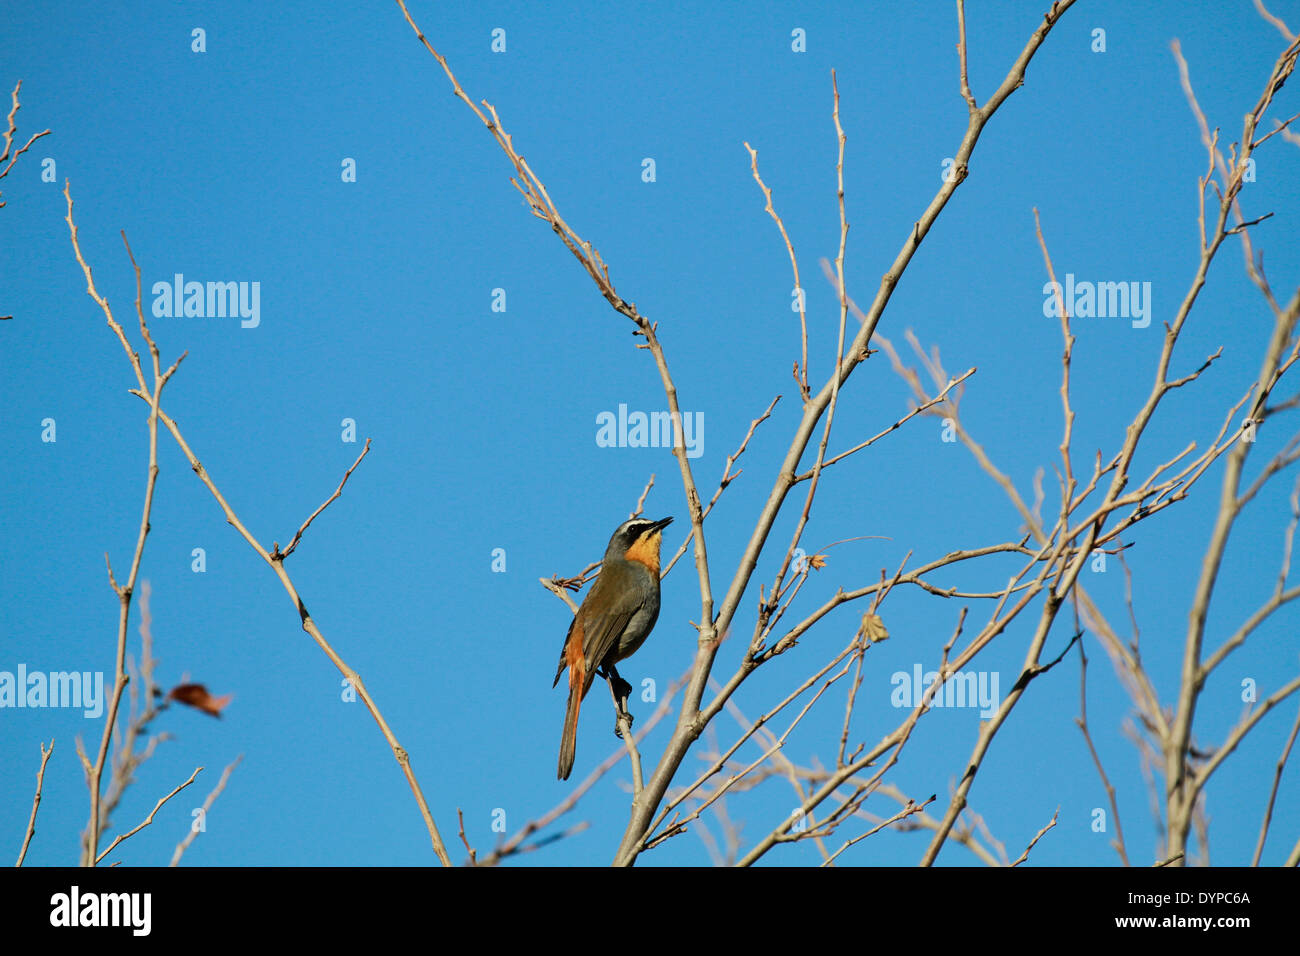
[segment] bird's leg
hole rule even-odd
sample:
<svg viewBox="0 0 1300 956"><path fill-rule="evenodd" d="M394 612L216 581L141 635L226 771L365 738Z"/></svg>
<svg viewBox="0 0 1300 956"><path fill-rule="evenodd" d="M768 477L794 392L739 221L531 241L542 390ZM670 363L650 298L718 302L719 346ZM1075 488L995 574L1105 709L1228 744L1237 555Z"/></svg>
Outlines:
<svg viewBox="0 0 1300 956"><path fill-rule="evenodd" d="M613 665L607 665L605 669L607 678L616 710L615 735L621 739L623 735L621 727L621 721L626 720L629 729L634 721L633 717L627 707L627 702L632 690L631 684L622 679Z"/></svg>

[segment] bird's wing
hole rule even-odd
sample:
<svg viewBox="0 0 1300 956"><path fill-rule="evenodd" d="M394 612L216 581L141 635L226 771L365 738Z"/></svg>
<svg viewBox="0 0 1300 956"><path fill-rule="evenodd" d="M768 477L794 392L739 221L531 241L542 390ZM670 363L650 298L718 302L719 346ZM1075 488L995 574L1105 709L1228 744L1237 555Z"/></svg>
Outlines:
<svg viewBox="0 0 1300 956"><path fill-rule="evenodd" d="M644 602L631 599L627 596L631 591L622 568L612 565L603 569L570 625L561 652L553 687L557 684L560 676L568 662L568 649L572 640L580 641L586 666L582 692L585 697L605 657L616 645L633 616L640 610ZM606 595L619 595L613 599Z"/></svg>
<svg viewBox="0 0 1300 956"><path fill-rule="evenodd" d="M604 569L580 610L574 626L581 629L583 656L586 662L586 673L583 691L584 695L596 676L596 670L621 638L629 622L644 602L630 598L632 591L623 568L616 564Z"/></svg>
<svg viewBox="0 0 1300 956"><path fill-rule="evenodd" d="M626 606L627 602L618 602L620 607L595 613L591 608L605 603L597 592L599 579L571 622L561 649L553 686L557 686L561 675L568 664L568 651L570 642L576 638L581 644L586 667L583 691L584 698L593 681L597 670L606 655L616 644L632 617L641 607L640 603Z"/></svg>
<svg viewBox="0 0 1300 956"><path fill-rule="evenodd" d="M603 613L584 622L584 656L587 666L583 691L584 696L595 678L597 669L610 651L614 648L634 613L639 609L639 604L631 607L623 607Z"/></svg>
<svg viewBox="0 0 1300 956"><path fill-rule="evenodd" d="M567 648L578 620L577 614L575 615L571 622L564 641L561 647L557 669L553 683L553 688L558 685L559 678L567 665Z"/></svg>

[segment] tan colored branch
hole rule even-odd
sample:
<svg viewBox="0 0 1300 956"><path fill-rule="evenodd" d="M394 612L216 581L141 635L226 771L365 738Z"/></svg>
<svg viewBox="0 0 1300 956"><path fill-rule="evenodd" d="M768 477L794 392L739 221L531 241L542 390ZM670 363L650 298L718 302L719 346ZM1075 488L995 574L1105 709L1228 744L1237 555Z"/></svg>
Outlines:
<svg viewBox="0 0 1300 956"><path fill-rule="evenodd" d="M743 146L750 153L752 174L765 198L765 210L775 222L787 249L792 264L795 292L799 309L801 329L802 361L794 368L794 376L805 405L810 400L810 392L808 384L808 357L806 311L806 296L800 280L797 258L783 221L775 209L772 199L772 191L761 178L758 168L757 151L746 141Z"/></svg>
<svg viewBox="0 0 1300 956"><path fill-rule="evenodd" d="M38 771L36 787L30 816L22 846L14 867L22 867L29 846L34 834L38 809L42 798L43 780L47 762L53 754L54 746L54 740L52 738L48 750L42 742L41 747L42 760Z"/></svg>
<svg viewBox="0 0 1300 956"><path fill-rule="evenodd" d="M231 763L225 767L217 784L209 794L202 805L201 811L204 819L224 789L233 771L243 759L242 753ZM183 855L196 838L199 831L194 826L192 822L187 834L177 846L169 863L168 867L177 867Z"/></svg>
<svg viewBox="0 0 1300 956"><path fill-rule="evenodd" d="M1259 866L1269 827L1281 777L1298 734L1300 734L1300 709L1298 711L1289 736L1275 767L1275 771L1261 826L1256 848L1252 860L1251 866Z"/></svg>
<svg viewBox="0 0 1300 956"><path fill-rule="evenodd" d="M1125 867L1130 865L1127 855L1116 797L1116 791L1105 771L1088 729L1086 703L1086 687L1087 659L1082 640L1079 644L1080 662L1080 716L1074 721L1082 733L1106 793L1116 831L1116 837L1112 844Z"/></svg>
<svg viewBox="0 0 1300 956"><path fill-rule="evenodd" d="M847 377L868 354L867 346L884 309L908 264L941 211L967 174L967 164L985 125L1011 93L1023 84L1026 67L1060 17L1073 5L1073 0L1054 2L995 92L983 107L973 112L957 156L957 175L945 182L921 218L914 224L890 270L886 273L866 320L847 349L843 349L843 331L832 375L807 404L784 461L716 616L702 525L703 512L684 448L675 447L691 517L697 572L700 580L701 612L694 669L674 734L653 775L633 805L631 818L614 862L631 865L641 850L653 816L686 753L725 700L711 701L708 716L700 706L721 639L728 631L786 496L794 484L800 459ZM633 321L656 362L675 421L680 415L676 392L654 326L616 292L600 255L563 220L542 183L516 151L494 108L485 102L482 109L466 95L444 57L433 48L413 20L403 0L397 2L418 39L443 68L457 96L477 115L509 158L518 176L512 181L528 203L534 215L546 221L583 266L611 306ZM754 667L747 656L737 677L723 687L728 694ZM840 255L841 325L847 308ZM825 429L817 461L825 462ZM841 246L848 223L841 213ZM1004 621L992 626L991 635L1006 626ZM840 196L843 191L841 162Z"/></svg>
<svg viewBox="0 0 1300 956"><path fill-rule="evenodd" d="M284 567L284 552L269 553L238 518L184 438L176 422L160 408L161 390L186 356L184 352L165 373L161 371L159 351L150 334L141 305L141 272L126 244L137 279L136 307L142 335L149 347L152 358L155 386L149 390L138 355L131 347L120 324L115 319L107 300L98 293L88 264L83 257L78 240L78 231L72 217L73 203L66 183L67 216L74 252L86 278L88 295L98 304L126 352L140 387L129 391L150 405L150 464L141 526L130 574L125 585L118 586L109 567L110 579L121 603L115 687L97 760L88 770L92 802L86 863L90 865L104 854L96 855L100 821L100 779L126 678L124 667L126 628L130 599L149 527L149 517L157 471L157 422L162 420L197 475L212 494L230 523L277 575L299 613L303 627L354 688L380 728L413 793L427 829L436 855L444 866L452 865L404 748L399 743L358 675L336 652L313 621ZM315 517L337 498L347 480L346 474L337 491L299 529L295 542Z"/></svg>
<svg viewBox="0 0 1300 956"><path fill-rule="evenodd" d="M1027 860L1030 852L1040 839L1051 829L1056 826L1060 808L1058 807L1051 819L1035 836L1030 842L1026 848L1016 860L1009 865L1012 867L1016 867Z"/></svg>
<svg viewBox="0 0 1300 956"><path fill-rule="evenodd" d="M193 782L198 773L202 771L204 767L199 767L194 770L189 779L161 798L156 804L146 819L129 831L118 836L104 851L94 858L93 864L96 865L106 857L120 844L153 822L153 818L160 808L174 796Z"/></svg>
<svg viewBox="0 0 1300 956"><path fill-rule="evenodd" d="M100 746L88 776L91 807L83 864L92 867L103 854L97 854L101 822L101 780L117 718L117 713L128 678L124 667L130 606L149 530L153 497L159 470L157 462L157 434L162 389L185 358L183 353L165 373L161 369L159 352L148 332L141 307L140 271L137 265L137 305L142 331L150 349L154 385L149 389L138 354L130 347L122 327L116 322L106 299L96 290L90 268L83 258L77 238L77 228L72 217L73 204L69 184L65 183L66 215L75 254L87 282L87 292L100 307L127 354L139 385L138 394L150 405L149 426L149 458L142 512L135 549L126 582L120 586L116 581L107 555L109 580L119 600L119 614L113 691L107 711Z"/></svg>

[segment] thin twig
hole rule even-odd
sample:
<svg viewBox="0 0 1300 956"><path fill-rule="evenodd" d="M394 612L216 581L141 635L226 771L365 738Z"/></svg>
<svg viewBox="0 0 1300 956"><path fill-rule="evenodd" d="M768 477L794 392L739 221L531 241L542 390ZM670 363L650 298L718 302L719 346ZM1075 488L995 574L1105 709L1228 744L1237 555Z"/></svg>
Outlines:
<svg viewBox="0 0 1300 956"><path fill-rule="evenodd" d="M127 633L131 602L150 526L150 516L158 472L157 439L161 392L185 356L184 352L165 373L161 369L159 352L148 332L143 317L140 269L136 266L137 292L136 303L144 336L150 348L154 385L149 389L138 354L130 347L122 327L115 321L107 300L96 290L90 268L82 256L72 215L73 203L70 193L70 184L65 181L66 217L76 258L83 271L89 295L100 307L127 354L139 385L138 395L151 406L148 420L149 458L142 514L129 573L124 584L118 585L106 553L105 557L110 581L119 601L118 627L113 690L96 759L89 773L90 818L83 862L90 867L96 862L101 822L101 780L116 722L119 705L128 680L125 668ZM135 264L123 232L128 255Z"/></svg>
<svg viewBox="0 0 1300 956"><path fill-rule="evenodd" d="M1027 860L1030 852L1043 835L1056 826L1060 808L1059 805L1051 820L1041 829L1038 832L1018 858L1009 865L1012 867L1016 867Z"/></svg>
<svg viewBox="0 0 1300 956"><path fill-rule="evenodd" d="M95 866L99 863L121 843L152 823L154 817L160 808L174 796L193 782L198 773L202 771L204 767L199 767L191 774L190 778L159 800L146 819L131 830L119 836L101 853L94 860Z"/></svg>
<svg viewBox="0 0 1300 956"><path fill-rule="evenodd" d="M1261 857L1271 820L1274 805L1282 775L1290 753L1300 731L1300 710L1298 712L1290 734L1276 765L1274 777L1261 826L1257 844L1251 865L1259 867Z"/></svg>
<svg viewBox="0 0 1300 956"><path fill-rule="evenodd" d="M923 812L924 808L936 799L936 795L932 795L921 804L916 804L910 801L896 813L862 834L849 840L845 843L820 865L823 867L831 866L834 860L848 848L887 827L910 816Z"/></svg>
<svg viewBox="0 0 1300 956"><path fill-rule="evenodd" d="M217 784L204 801L201 810L201 818L206 822L206 816L224 789L232 772L244 758L241 753L234 761L225 767ZM184 839L177 846L169 863L169 867L177 867L183 855L195 839L199 831L193 821Z"/></svg>
<svg viewBox="0 0 1300 956"><path fill-rule="evenodd" d="M757 151L746 141L743 146L750 153L752 174L765 198L765 210L776 223L791 260L794 280L795 293L799 310L801 329L802 361L795 369L795 378L804 402L807 403L811 397L808 382L808 356L805 290L801 285L796 254L782 219L776 211L772 199L772 191L765 183L759 174L757 156Z"/></svg>
<svg viewBox="0 0 1300 956"><path fill-rule="evenodd" d="M281 552L277 543L273 542L272 558L282 560L293 552L310 524L335 500L339 497L350 476L370 450L371 439L367 438L362 450L353 464L346 472L334 493L312 513L299 528L291 540L287 548Z"/></svg>
<svg viewBox="0 0 1300 956"><path fill-rule="evenodd" d="M457 808L458 826L458 834L468 854L469 862L470 866L477 866L477 853L468 840L465 831L463 813L460 807Z"/></svg>
<svg viewBox="0 0 1300 956"><path fill-rule="evenodd" d="M967 62L967 45L964 6L964 0L957 0L959 35L958 49L960 65L960 89L962 97L966 102L971 113L977 112L978 106L969 86Z"/></svg>
<svg viewBox="0 0 1300 956"><path fill-rule="evenodd" d="M1078 643L1080 658L1080 715L1074 722L1080 728L1106 792L1116 830L1116 838L1112 844L1119 855L1124 866L1129 866L1116 799L1116 792L1105 771L1088 729L1086 705L1086 684L1087 658L1082 640Z"/></svg>
<svg viewBox="0 0 1300 956"><path fill-rule="evenodd" d="M36 787L30 816L22 846L14 867L22 867L30 843L34 835L37 812L42 798L43 778L47 762L53 754L54 746L54 740L52 739L48 749L41 743L42 760L38 771Z"/></svg>
<svg viewBox="0 0 1300 956"><path fill-rule="evenodd" d="M149 526L148 518L157 471L156 454L157 421L161 420L176 441L192 468L220 506L226 518L262 559L272 567L298 612L304 629L347 680L376 722L408 782L430 836L433 849L444 867L452 865L405 749L401 746L357 673L337 654L311 617L284 566L283 554L274 557L239 519L184 438L176 422L159 407L162 387L177 369L185 353L165 372L161 372L159 353L149 331L141 305L140 269L126 247L137 275L137 309L142 335L148 344L153 360L155 387L148 389L141 364L105 299L96 290L90 268L83 258L73 217L69 185L64 185L73 250L86 278L88 294L99 304L130 360L140 388L128 391L150 404L150 470L140 534L128 584L119 588L109 568L110 579L122 604L120 619L115 690L110 707L98 761L87 771L91 781L92 810L86 862L94 861L99 831L99 779L126 678L123 666L125 651L125 630L130 598Z"/></svg>

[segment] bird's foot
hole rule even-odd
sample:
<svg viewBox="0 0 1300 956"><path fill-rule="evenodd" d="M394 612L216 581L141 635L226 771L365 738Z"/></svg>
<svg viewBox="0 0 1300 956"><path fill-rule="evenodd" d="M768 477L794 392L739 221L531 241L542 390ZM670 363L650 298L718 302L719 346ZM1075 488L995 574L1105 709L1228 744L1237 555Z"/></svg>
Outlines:
<svg viewBox="0 0 1300 956"><path fill-rule="evenodd" d="M630 684L619 676L615 675L613 678L616 697L621 702L625 703L629 698L633 688ZM625 705L622 712L626 713Z"/></svg>

